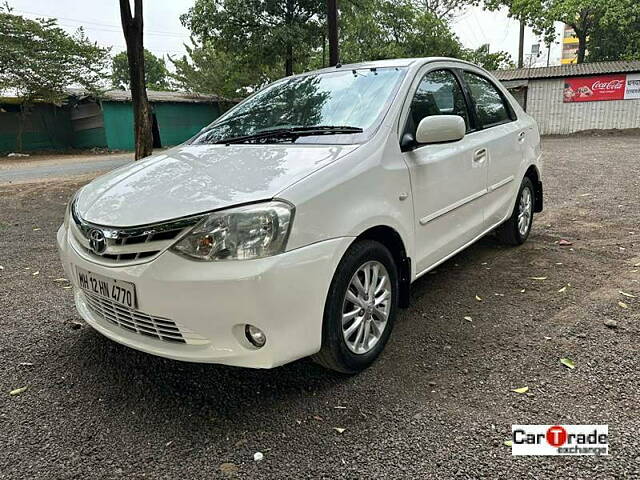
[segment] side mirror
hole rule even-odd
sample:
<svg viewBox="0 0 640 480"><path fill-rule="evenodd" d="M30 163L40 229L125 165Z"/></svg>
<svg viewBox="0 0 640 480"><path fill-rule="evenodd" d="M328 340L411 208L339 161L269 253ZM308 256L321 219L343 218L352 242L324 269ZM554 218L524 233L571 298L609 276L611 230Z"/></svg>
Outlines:
<svg viewBox="0 0 640 480"><path fill-rule="evenodd" d="M456 115L434 115L423 118L418 125L416 133L416 141L420 144L449 142L461 140L465 135L466 128L464 119L460 116Z"/></svg>

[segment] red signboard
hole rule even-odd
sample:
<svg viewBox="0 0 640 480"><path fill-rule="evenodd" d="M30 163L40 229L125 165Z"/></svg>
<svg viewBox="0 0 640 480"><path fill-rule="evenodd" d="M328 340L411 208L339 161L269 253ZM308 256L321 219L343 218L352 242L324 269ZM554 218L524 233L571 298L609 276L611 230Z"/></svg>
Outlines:
<svg viewBox="0 0 640 480"><path fill-rule="evenodd" d="M565 78L563 98L565 103L570 102L585 102L609 100L623 100L625 97L625 92L626 74L616 74L614 75L608 75L585 77L581 77Z"/></svg>

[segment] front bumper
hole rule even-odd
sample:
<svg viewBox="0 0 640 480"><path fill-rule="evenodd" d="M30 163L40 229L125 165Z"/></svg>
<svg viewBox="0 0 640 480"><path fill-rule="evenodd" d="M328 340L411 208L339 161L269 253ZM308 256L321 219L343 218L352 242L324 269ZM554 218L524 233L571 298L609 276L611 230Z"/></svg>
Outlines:
<svg viewBox="0 0 640 480"><path fill-rule="evenodd" d="M258 368L272 368L315 353L320 350L323 313L327 292L337 264L353 239L349 237L327 240L265 259L219 262L196 262L167 251L148 263L127 266L109 267L94 263L79 254L69 240L68 234L63 225L58 232L57 240L62 262L67 276L73 283L76 307L87 323L99 332L113 340L141 351L177 360L222 364ZM79 287L75 270L76 266L97 274L135 284L138 302L137 310L132 313L172 320L180 330L186 332L187 343L176 343L146 336L113 323L93 309L87 297ZM248 323L264 330L267 340L266 345L258 350L245 339L244 327Z"/></svg>

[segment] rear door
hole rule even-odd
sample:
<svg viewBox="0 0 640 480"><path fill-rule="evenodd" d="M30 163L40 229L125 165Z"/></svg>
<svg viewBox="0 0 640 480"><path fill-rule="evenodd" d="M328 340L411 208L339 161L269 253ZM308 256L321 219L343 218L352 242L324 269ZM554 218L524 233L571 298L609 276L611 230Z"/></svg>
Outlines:
<svg viewBox="0 0 640 480"><path fill-rule="evenodd" d="M415 228L415 258L417 274L419 275L480 235L484 226L484 214L481 202L486 190L487 166L485 149L473 135L469 135L458 141L436 144L419 145L403 154L410 172L414 206ZM467 102L461 85L452 68L440 68L429 71L418 77L418 84L414 87L409 110L402 132L411 134L415 137L415 131L421 119L432 115L458 115L464 118L469 132L473 129L469 116Z"/></svg>
<svg viewBox="0 0 640 480"><path fill-rule="evenodd" d="M528 130L520 124L506 97L493 81L479 72L464 70L462 75L473 106L473 113L479 130L471 135L486 148L487 160L487 179L486 183L487 193L483 201L486 228L496 225L506 218L512 210L516 192L522 180L517 177L523 154L523 143Z"/></svg>

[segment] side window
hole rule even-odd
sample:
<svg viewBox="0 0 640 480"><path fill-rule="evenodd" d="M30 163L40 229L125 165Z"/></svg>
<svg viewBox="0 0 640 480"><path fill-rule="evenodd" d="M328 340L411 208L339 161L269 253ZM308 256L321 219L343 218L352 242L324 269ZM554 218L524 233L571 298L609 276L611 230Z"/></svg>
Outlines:
<svg viewBox="0 0 640 480"><path fill-rule="evenodd" d="M486 127L507 122L511 120L508 108L502 96L494 85L486 79L478 75L465 71L464 74L464 79L467 85L475 105L475 109L478 120L481 126Z"/></svg>
<svg viewBox="0 0 640 480"><path fill-rule="evenodd" d="M458 82L453 73L447 70L436 70L428 73L424 76L419 85L412 101L406 131L415 136L418 125L423 118L433 115L458 115L464 118L468 130L469 123L465 100L462 90Z"/></svg>

